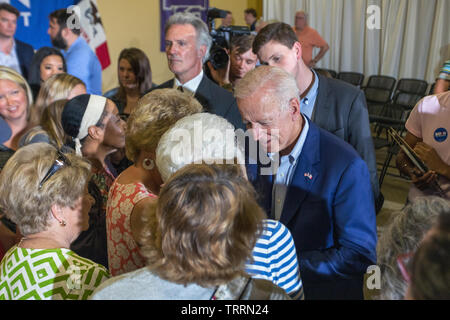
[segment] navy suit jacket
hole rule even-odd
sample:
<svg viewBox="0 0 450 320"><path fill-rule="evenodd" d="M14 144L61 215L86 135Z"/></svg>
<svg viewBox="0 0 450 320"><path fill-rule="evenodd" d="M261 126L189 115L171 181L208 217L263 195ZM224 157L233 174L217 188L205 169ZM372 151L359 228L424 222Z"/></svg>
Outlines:
<svg viewBox="0 0 450 320"><path fill-rule="evenodd" d="M16 51L19 62L22 74L25 79L28 79L28 76L29 70L34 53L34 50L32 46L28 44L17 39L15 39L16 45Z"/></svg>
<svg viewBox="0 0 450 320"><path fill-rule="evenodd" d="M232 94L228 91L220 87L213 82L205 75L204 75L194 96L200 103L204 107L205 111L218 115L226 119L238 129L243 129L245 132L245 126L243 123L236 101ZM174 88L174 79L172 79L149 91L164 88Z"/></svg>
<svg viewBox="0 0 450 320"><path fill-rule="evenodd" d="M318 74L319 80L318 92L313 115L312 120L315 124L339 137L352 145L366 163L369 169L372 187L375 199L379 194L379 185L377 171L375 152L372 138L366 101L364 94L361 90L349 84L339 80L328 78Z"/></svg>
<svg viewBox="0 0 450 320"><path fill-rule="evenodd" d="M292 234L296 246L306 299L363 299L363 276L369 266L376 264L376 220L369 174L366 164L349 144L317 126L308 120L310 127L290 185L287 191L280 222L286 225ZM273 176L260 174L262 165L258 164L247 164L248 176L260 197L260 203L271 218Z"/></svg>

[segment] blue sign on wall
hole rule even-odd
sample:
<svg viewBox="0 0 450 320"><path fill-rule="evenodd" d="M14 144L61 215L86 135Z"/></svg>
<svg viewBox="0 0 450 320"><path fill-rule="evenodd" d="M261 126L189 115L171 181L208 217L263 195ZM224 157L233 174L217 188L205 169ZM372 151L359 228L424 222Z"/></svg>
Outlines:
<svg viewBox="0 0 450 320"><path fill-rule="evenodd" d="M79 2L79 0L0 0L0 2L5 2L9 3L20 11L21 15L18 21L16 34L16 38L33 46L36 50L44 46L51 46L50 36L46 33L49 27L49 21L48 17L50 13L58 9L66 8Z"/></svg>
<svg viewBox="0 0 450 320"><path fill-rule="evenodd" d="M165 35L164 31L167 20L174 14L178 12L188 12L192 13L196 15L206 22L207 17L207 13L209 6L209 0L160 0L161 20L161 44L160 49L163 53L165 50Z"/></svg>

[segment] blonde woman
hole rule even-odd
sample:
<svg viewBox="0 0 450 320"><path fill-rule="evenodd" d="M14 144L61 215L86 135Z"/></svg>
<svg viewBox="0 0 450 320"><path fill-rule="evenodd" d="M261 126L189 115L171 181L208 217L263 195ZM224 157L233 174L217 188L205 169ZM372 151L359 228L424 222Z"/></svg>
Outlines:
<svg viewBox="0 0 450 320"><path fill-rule="evenodd" d="M71 244L88 225L88 213L93 201L87 190L90 177L90 164L74 154L63 154L51 145L38 143L20 148L8 162L0 175L0 206L11 220L16 223L23 236L19 243L11 248L5 255L0 266L0 296L8 300L29 299L80 300L87 299L95 288L110 276L105 268L85 258L79 256L69 249ZM27 285L17 285L18 280Z"/></svg>
<svg viewBox="0 0 450 320"><path fill-rule="evenodd" d="M11 128L12 134L10 138L0 146L1 159L0 164L0 170L1 170L9 157L10 157L19 146L19 140L26 131L29 126L29 116L30 106L33 102L32 93L25 79L15 71L6 67L0 66L0 115Z"/></svg>
<svg viewBox="0 0 450 320"><path fill-rule="evenodd" d="M106 215L109 270L113 276L141 268L145 265L145 261L139 253L137 244L134 239L134 235L140 223L138 213L145 204L155 199L159 192L162 181L158 169L155 165L155 158L156 148L161 137L176 121L188 115L201 112L202 107L197 100L174 89L163 89L153 91L140 99L138 104L128 119L125 140L127 157L135 163L120 174L111 187L109 192Z"/></svg>
<svg viewBox="0 0 450 320"><path fill-rule="evenodd" d="M56 74L47 79L42 85L38 95L36 101L31 110L30 121L31 126L35 126L40 124L40 120L44 109L52 102L58 100L65 99L69 100L79 95L86 93L86 88L83 82L79 79L66 73L59 73L61 74Z"/></svg>
<svg viewBox="0 0 450 320"><path fill-rule="evenodd" d="M62 148L65 142L66 136L62 127L61 120L62 113L65 105L68 100L58 100L49 104L48 107L43 110L39 126L34 127L28 131L26 135L21 139L21 145L27 145L33 143L38 143L40 142L49 143L60 149Z"/></svg>

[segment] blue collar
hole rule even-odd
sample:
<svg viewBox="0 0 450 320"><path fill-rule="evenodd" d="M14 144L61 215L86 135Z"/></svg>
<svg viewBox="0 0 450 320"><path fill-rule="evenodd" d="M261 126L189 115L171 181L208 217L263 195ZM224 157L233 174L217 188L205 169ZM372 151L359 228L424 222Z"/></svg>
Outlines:
<svg viewBox="0 0 450 320"><path fill-rule="evenodd" d="M319 83L319 79L315 71L311 69L313 73L314 78L314 82L307 95L300 101L301 103L301 112L305 115L310 119L312 119L315 104L318 92Z"/></svg>
<svg viewBox="0 0 450 320"><path fill-rule="evenodd" d="M81 34L74 43L69 47L67 51L65 50L63 50L63 53L67 54L74 50L76 47L80 45L83 40Z"/></svg>
<svg viewBox="0 0 450 320"><path fill-rule="evenodd" d="M283 156L280 158L280 162L284 162L285 160L283 159L288 159L292 166L298 159L299 158L301 153L308 134L309 128L309 124L308 120L302 113L302 116L304 120L304 125L301 133L293 149L290 153L289 155ZM273 160L274 160L275 153L268 153L269 158Z"/></svg>

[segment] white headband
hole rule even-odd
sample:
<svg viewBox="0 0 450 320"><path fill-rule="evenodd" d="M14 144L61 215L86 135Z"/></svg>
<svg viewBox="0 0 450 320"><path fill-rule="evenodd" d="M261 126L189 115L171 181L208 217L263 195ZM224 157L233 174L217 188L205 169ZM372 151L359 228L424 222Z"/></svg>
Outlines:
<svg viewBox="0 0 450 320"><path fill-rule="evenodd" d="M88 105L84 113L80 126L79 132L77 136L74 140L76 145L76 153L81 156L81 140L85 138L88 134L88 130L90 126L96 125L100 119L106 105L107 99L104 97L96 95L90 95Z"/></svg>

